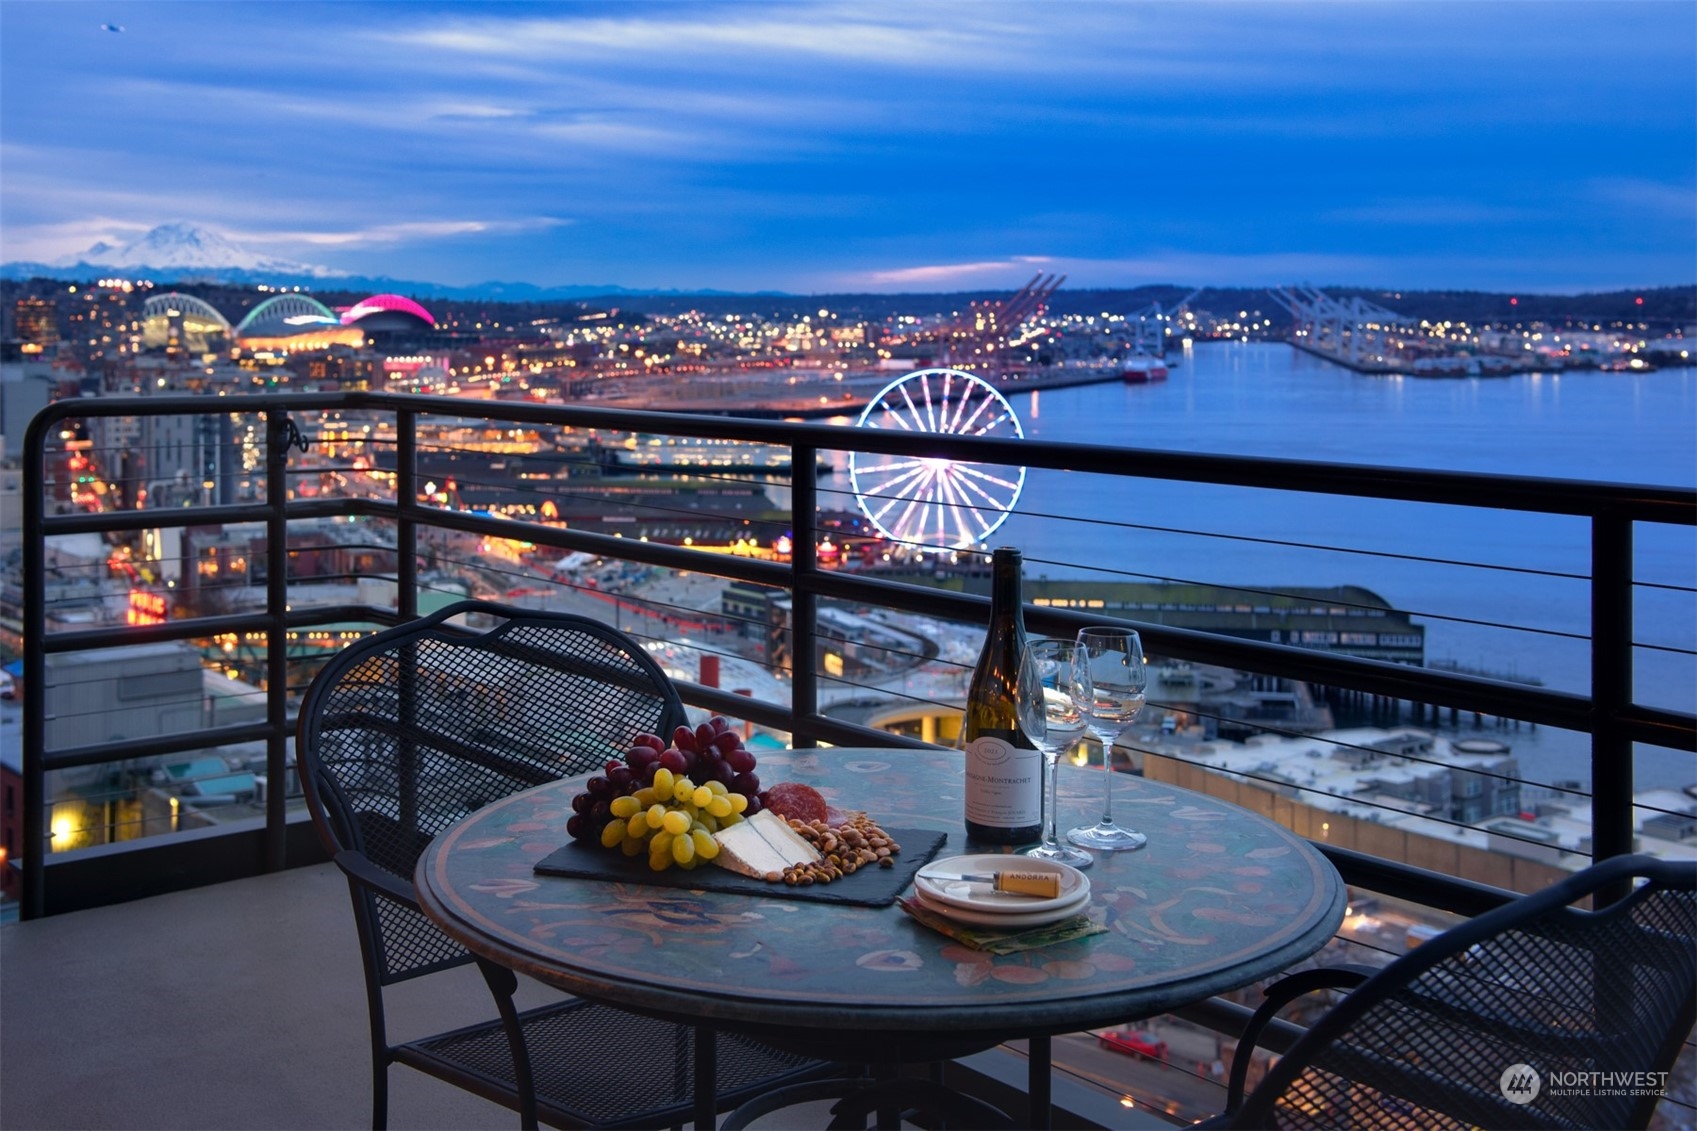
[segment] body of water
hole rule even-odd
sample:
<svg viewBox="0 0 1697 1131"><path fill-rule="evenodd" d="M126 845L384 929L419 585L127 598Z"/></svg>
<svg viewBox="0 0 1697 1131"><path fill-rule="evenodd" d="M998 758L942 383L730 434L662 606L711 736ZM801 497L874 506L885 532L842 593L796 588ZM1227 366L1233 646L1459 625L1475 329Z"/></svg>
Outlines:
<svg viewBox="0 0 1697 1131"><path fill-rule="evenodd" d="M1032 470L1016 512L990 541L1024 548L1028 575L1180 580L1239 587L1362 585L1427 627L1427 659L1538 681L1554 689L1587 691L1589 523L1561 517L1143 480L1117 480ZM1697 369L1625 374L1582 371L1483 378L1419 378L1361 375L1276 343L1208 344L1185 351L1165 382L1143 385L1105 384L1024 394L1013 401L1030 438L1168 450L1684 487L1697 486ZM1697 531L1639 526L1635 538L1638 587L1635 597L1635 693L1642 703L1690 711L1696 698ZM1521 752L1526 775L1540 781L1590 778L1588 736L1524 728L1502 736ZM1645 750L1637 758L1639 788L1697 783L1697 759L1673 751Z"/></svg>

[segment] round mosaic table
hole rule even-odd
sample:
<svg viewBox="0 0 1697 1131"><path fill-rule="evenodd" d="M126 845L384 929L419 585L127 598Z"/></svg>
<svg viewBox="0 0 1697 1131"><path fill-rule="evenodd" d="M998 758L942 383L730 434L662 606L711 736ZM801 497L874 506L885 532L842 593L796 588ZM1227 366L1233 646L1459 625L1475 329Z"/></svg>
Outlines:
<svg viewBox="0 0 1697 1131"><path fill-rule="evenodd" d="M1316 952L1340 926L1347 892L1334 867L1300 836L1248 810L1166 784L1116 773L1114 815L1149 837L1142 851L1098 854L1089 875L1092 909L1105 918L1106 932L1001 957L969 948L916 922L896 906L870 908L656 886L536 875L534 864L560 847L578 778L547 785L492 803L437 838L420 860L415 879L423 908L447 933L478 954L577 995L678 1020L752 1032L777 1044L834 1060L905 1062L960 1055L1021 1037L1036 1038L1147 1018L1269 976ZM865 809L884 827L939 830L949 837L938 857L988 850L966 840L962 822L963 762L955 750L835 749L762 752L758 772L766 784L788 779L811 784L841 809ZM1103 772L1062 765L1059 825L1062 829L1100 817Z"/></svg>

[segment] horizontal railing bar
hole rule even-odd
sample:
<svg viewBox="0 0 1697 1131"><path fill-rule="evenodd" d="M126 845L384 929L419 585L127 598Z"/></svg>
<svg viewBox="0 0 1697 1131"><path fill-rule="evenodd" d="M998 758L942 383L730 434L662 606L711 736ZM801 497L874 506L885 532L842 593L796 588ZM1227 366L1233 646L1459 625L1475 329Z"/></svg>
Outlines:
<svg viewBox="0 0 1697 1131"><path fill-rule="evenodd" d="M270 514L269 508L263 503L196 507L164 507L136 510L50 515L43 517L43 536L50 537L83 533L103 533L109 531L133 531L160 528L177 528L191 526L263 522Z"/></svg>
<svg viewBox="0 0 1697 1131"><path fill-rule="evenodd" d="M674 684L686 704L700 707L728 717L740 718L782 731L789 731L792 719L788 705L779 704L692 682L673 679Z"/></svg>
<svg viewBox="0 0 1697 1131"><path fill-rule="evenodd" d="M63 770L99 765L269 739L273 732L267 723L252 723L180 732L166 736L111 741L45 752L41 756L43 768L48 771ZM294 732L292 722L287 731Z"/></svg>
<svg viewBox="0 0 1697 1131"><path fill-rule="evenodd" d="M1697 506L1690 491L1652 486L1458 472L1443 472L1338 463L1317 464L1277 458L1211 455L1156 450L970 436L918 435L886 429L845 429L838 426L569 406L526 406L502 404L499 410L468 412L465 402L450 398L378 393L351 393L350 401L453 418L474 416L568 425L575 423L623 431L683 433L687 435L897 455L936 455L976 462L1107 472L1115 475L1449 504L1583 515L1609 510L1635 520L1697 525Z"/></svg>
<svg viewBox="0 0 1697 1131"><path fill-rule="evenodd" d="M1309 462L1265 457L1231 456L973 436L918 435L885 429L847 429L837 426L637 410L493 402L489 404L413 394L347 392L331 394L240 394L220 398L216 410L196 396L91 398L51 403L31 423L44 430L57 420L113 416L262 412L275 410L376 409L457 420L481 418L535 424L669 434L868 453L936 456L979 462L1097 472L1133 477L1581 516L1608 514L1629 520L1697 526L1697 494L1685 489L1564 479Z"/></svg>
<svg viewBox="0 0 1697 1131"><path fill-rule="evenodd" d="M1331 861L1347 884L1469 917L1486 913L1519 897L1517 893L1402 863L1394 863L1353 850L1311 840L1311 844Z"/></svg>
<svg viewBox="0 0 1697 1131"><path fill-rule="evenodd" d="M825 715L796 718L788 707L691 682L674 680L685 703L709 709L730 717L740 718L841 746L862 746L919 749L936 749L935 745L905 736L838 720Z"/></svg>
<svg viewBox="0 0 1697 1131"><path fill-rule="evenodd" d="M152 643L176 641L230 634L260 635L270 628L270 614L256 613L168 620L158 624L67 631L50 634L42 642L46 654L70 653L100 648L137 646ZM352 622L369 622L386 628L399 622L394 610L366 605L313 605L292 609L284 614L285 626L290 629L308 628L319 625Z"/></svg>
<svg viewBox="0 0 1697 1131"><path fill-rule="evenodd" d="M1171 1015L1234 1039L1241 1037L1254 1013L1253 1008L1218 997L1214 997L1170 1011ZM1282 1055L1302 1036L1308 1032L1306 1028L1281 1018L1273 1018L1265 1028L1256 1046Z"/></svg>
<svg viewBox="0 0 1697 1131"><path fill-rule="evenodd" d="M519 520L493 519L463 512L453 512L415 505L404 509L407 516L425 525L504 538L515 538L556 549L577 550L681 571L710 574L787 589L791 588L792 573L787 566L758 559L711 553L657 542L553 527Z"/></svg>
<svg viewBox="0 0 1697 1131"><path fill-rule="evenodd" d="M936 749L935 744L837 719L821 713L796 716L793 733L835 746L858 747L872 746L917 749Z"/></svg>
<svg viewBox="0 0 1697 1131"><path fill-rule="evenodd" d="M1631 705L1613 716L1614 723L1621 728L1629 741L1689 752L1695 750L1694 716L1666 709Z"/></svg>

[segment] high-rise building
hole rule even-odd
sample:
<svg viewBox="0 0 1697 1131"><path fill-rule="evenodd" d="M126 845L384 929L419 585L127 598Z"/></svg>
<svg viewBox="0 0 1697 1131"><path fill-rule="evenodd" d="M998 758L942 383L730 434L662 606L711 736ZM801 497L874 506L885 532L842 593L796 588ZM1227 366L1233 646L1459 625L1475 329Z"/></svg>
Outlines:
<svg viewBox="0 0 1697 1131"><path fill-rule="evenodd" d="M26 296L15 301L13 312L13 322L14 332L25 353L37 354L49 352L59 341L57 305L51 300L33 296Z"/></svg>

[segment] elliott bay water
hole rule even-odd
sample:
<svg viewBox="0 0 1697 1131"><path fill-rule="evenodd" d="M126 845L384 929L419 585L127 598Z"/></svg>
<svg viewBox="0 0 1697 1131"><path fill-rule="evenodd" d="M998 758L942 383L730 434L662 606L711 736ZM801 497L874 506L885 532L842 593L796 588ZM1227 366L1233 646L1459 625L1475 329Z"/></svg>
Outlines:
<svg viewBox="0 0 1697 1131"><path fill-rule="evenodd" d="M1016 512L989 540L1025 550L1027 576L1170 579L1236 587L1362 585L1425 626L1427 659L1565 690L1587 691L1589 523L1578 519L1139 479L1088 478L1032 469ZM1011 400L1029 438L1153 449L1683 487L1697 486L1697 370L1686 368L1636 374L1578 371L1498 377L1420 378L1358 374L1278 343L1203 343L1176 355L1168 381L1139 385L1109 383L1023 394ZM1635 692L1644 704L1690 712L1697 697L1697 531L1639 526L1636 531ZM1537 781L1590 780L1588 735L1526 727L1494 734L1516 748L1524 776ZM1697 758L1649 748L1635 757L1637 789L1697 783ZM1192 532L1224 533L1258 541L1225 540Z"/></svg>

